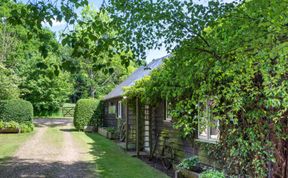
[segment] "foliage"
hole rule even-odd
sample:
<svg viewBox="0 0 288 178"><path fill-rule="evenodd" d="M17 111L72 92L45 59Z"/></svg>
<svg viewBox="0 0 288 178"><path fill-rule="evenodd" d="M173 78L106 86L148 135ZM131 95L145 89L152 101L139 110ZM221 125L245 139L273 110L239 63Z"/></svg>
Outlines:
<svg viewBox="0 0 288 178"><path fill-rule="evenodd" d="M0 129L8 128L19 129L20 129L21 133L25 133L32 132L34 129L34 124L31 122L24 122L20 123L13 121L11 121L5 122L0 119Z"/></svg>
<svg viewBox="0 0 288 178"><path fill-rule="evenodd" d="M4 0L0 2L0 6L1 10L0 17L4 17L6 23L15 26L20 25L29 30L27 33L29 40L33 35L40 39L43 43L37 48L41 55L45 58L48 56L49 48L47 41L48 39L44 36L42 34L43 25L48 25L53 26L53 21L60 22L66 22L68 26L68 24L74 24L77 19L77 14L75 11L75 9L88 4L88 0L81 0L77 1L73 0L63 0L59 1L55 0L49 1L43 0L17 1Z"/></svg>
<svg viewBox="0 0 288 178"><path fill-rule="evenodd" d="M20 127L21 133L25 133L32 132L34 129L34 124L30 122L26 122L24 123L20 123Z"/></svg>
<svg viewBox="0 0 288 178"><path fill-rule="evenodd" d="M113 127L104 128L107 130L107 131L113 134L114 133L118 130L117 129Z"/></svg>
<svg viewBox="0 0 288 178"><path fill-rule="evenodd" d="M15 16L14 11L23 10L23 13L28 12L31 7L20 3L15 3L11 1L6 1L1 4L2 13L0 13L2 20L0 23L0 31L3 36L0 47L1 57L1 65L0 74L1 86L3 89L0 93L0 98L7 99L11 99L19 97L29 101L33 104L36 115L46 115L57 111L67 98L72 91L72 87L69 73L62 71L61 61L59 51L59 44L56 39L54 34L49 30L38 26L37 33L33 33L32 29L27 27L27 24L18 23L17 25L11 24L9 19ZM42 52L38 52L41 48ZM9 76L10 81L7 81Z"/></svg>
<svg viewBox="0 0 288 178"><path fill-rule="evenodd" d="M186 158L182 160L180 164L177 165L177 169L186 169L188 170L195 166L199 163L199 158L196 156L191 156L193 157Z"/></svg>
<svg viewBox="0 0 288 178"><path fill-rule="evenodd" d="M152 72L149 80L144 79L130 89L129 93L142 96L144 101L155 101L168 98L172 103L172 115L175 121L175 127L181 129L185 135L195 135L197 131L197 125L199 112L197 105L206 102L207 98L211 98L212 111L213 117L211 122L219 119L221 132L219 144L212 146L210 152L218 156L221 165L231 174L248 175L255 177L265 177L272 168L274 176L287 177L287 153L284 148L288 145L287 130L287 86L287 45L287 18L282 18L288 15L286 9L287 1L247 1L215 21L198 32L201 36L197 35L182 41L174 50L172 58L168 59L160 70ZM149 22L155 20L147 18Z"/></svg>
<svg viewBox="0 0 288 178"><path fill-rule="evenodd" d="M79 58L88 64L90 64L90 70L97 70L102 69L104 73L108 73L112 74L114 72L114 68L111 67L111 63L115 57L118 57L122 65L128 67L130 63L133 59L133 55L128 47L122 43L124 42L118 39L118 34L117 30L119 29L115 27L114 23L109 17L106 10L102 9L98 10L93 10L87 5L82 12L81 17L78 21L78 26L76 26L75 30L66 35L66 37L62 40L62 44L70 46L73 49L72 54L73 57Z"/></svg>
<svg viewBox="0 0 288 178"><path fill-rule="evenodd" d="M41 1L15 2L6 0L0 3L1 12L0 31L1 37L0 42L0 86L3 90L0 91L0 99L14 99L19 97L29 101L33 104L36 115L44 116L53 114L59 110L63 103L70 99L74 102L81 98L93 97L98 98L108 93L115 85L119 83L129 74L135 69L133 62L129 65L126 59L126 64L130 66L126 69L123 61L125 57L132 56L131 52L114 51L112 41L109 46L113 52L112 56L105 49L104 45L98 45L95 43L95 37L101 41L107 33L112 37L115 30L110 27L104 31L100 30L104 24L110 22L107 13L100 11L91 10L89 6L84 8L80 18L75 14L74 9L87 4L86 0L78 1L66 0L45 2ZM78 47L74 45L62 47L57 40L55 35L48 29L43 27L43 23L53 25L54 22L66 22L71 25L78 20L80 20L75 29L68 36L78 37L77 41L85 44L80 43ZM98 26L94 29L95 24ZM96 50L99 54L94 53ZM36 18L35 14L39 14ZM70 43L68 39L67 44Z"/></svg>
<svg viewBox="0 0 288 178"><path fill-rule="evenodd" d="M36 60L31 64L27 70L22 76L25 76L25 80L20 86L22 93L22 98L32 102L35 111L35 115L47 115L52 113L57 112L62 105L67 99L69 95L72 91L72 85L70 82L70 75L66 72L62 72L59 65L59 61L56 57L50 56L52 57L47 57L47 60L39 60L41 61Z"/></svg>
<svg viewBox="0 0 288 178"><path fill-rule="evenodd" d="M208 170L200 174L200 178L225 178L225 176L223 172L220 172L216 170Z"/></svg>
<svg viewBox="0 0 288 178"><path fill-rule="evenodd" d="M14 121L5 122L1 120L0 121L0 129L7 128L11 128L20 129L20 125L18 123Z"/></svg>
<svg viewBox="0 0 288 178"><path fill-rule="evenodd" d="M74 79L75 87L75 91L72 97L74 101L80 98L86 97L99 98L103 95L107 94L114 86L122 81L124 77L131 73L135 68L134 62L130 62L125 58L131 58L132 54L130 51L124 52L124 50L120 51L116 51L116 41L114 40L117 32L113 27L109 26L110 21L106 11L93 10L87 5L82 12L81 19L73 32L68 34L62 41L65 46L64 50L66 54L63 57L63 66L69 71L71 71Z"/></svg>
<svg viewBox="0 0 288 178"><path fill-rule="evenodd" d="M95 114L100 114L95 111L100 111L96 109L100 106L99 105L100 101L95 99L80 99L77 103L75 108L74 119L73 121L74 125L77 130L84 130L84 127L87 126L96 126L97 122Z"/></svg>
<svg viewBox="0 0 288 178"><path fill-rule="evenodd" d="M189 0L159 0L155 1L145 0L132 1L120 0L109 0L106 8L110 14L117 29L119 29L119 38L127 44L130 48L135 53L141 58L145 58L145 51L148 49L158 49L164 45L165 45L167 51L170 51L181 42L196 36L205 40L200 32L206 27L212 25L215 20L225 15L225 13L229 12L238 4L234 2L230 3L226 3L217 0L208 2L208 6L204 3L199 3Z"/></svg>
<svg viewBox="0 0 288 178"><path fill-rule="evenodd" d="M7 71L7 69L1 68L1 62L0 64L0 86L1 90L0 91L0 100L17 99L19 96L20 90L19 92L18 85L18 77L14 75Z"/></svg>
<svg viewBox="0 0 288 178"><path fill-rule="evenodd" d="M0 101L0 116L1 120L6 122L13 121L14 121L20 124L20 123L24 123L28 122L32 123L33 115L33 107L31 103L27 101L19 99L16 99L12 100L4 100Z"/></svg>

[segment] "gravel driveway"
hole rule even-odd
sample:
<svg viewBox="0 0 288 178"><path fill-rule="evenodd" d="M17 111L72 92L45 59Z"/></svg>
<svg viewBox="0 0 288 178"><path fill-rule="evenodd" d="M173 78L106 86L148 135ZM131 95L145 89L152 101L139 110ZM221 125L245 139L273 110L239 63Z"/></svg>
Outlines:
<svg viewBox="0 0 288 178"><path fill-rule="evenodd" d="M92 172L93 162L88 159L92 157L89 154L89 148L81 145L75 141L71 132L73 132L72 120L64 119L51 119L49 120L39 119L34 121L37 126L36 132L26 143L22 145L10 160L0 164L0 177L6 178L27 177L32 178L45 177L58 178L95 177L97 176Z"/></svg>

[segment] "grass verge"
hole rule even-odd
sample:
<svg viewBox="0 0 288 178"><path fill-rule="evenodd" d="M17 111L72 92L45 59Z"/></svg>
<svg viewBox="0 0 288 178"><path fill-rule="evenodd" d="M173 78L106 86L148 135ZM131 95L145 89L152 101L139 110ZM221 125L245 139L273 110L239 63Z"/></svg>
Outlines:
<svg viewBox="0 0 288 178"><path fill-rule="evenodd" d="M20 146L33 135L34 132L29 133L13 134L0 134L0 162L5 160L5 158L8 158L13 156L13 155Z"/></svg>
<svg viewBox="0 0 288 178"><path fill-rule="evenodd" d="M95 163L96 171L101 177L106 178L165 178L169 178L165 174L153 168L146 164L142 161L136 158L131 157L126 153L117 145L112 141L105 138L97 134L91 133L73 132L74 137L79 141L86 143L85 145L89 145L91 151L91 155Z"/></svg>

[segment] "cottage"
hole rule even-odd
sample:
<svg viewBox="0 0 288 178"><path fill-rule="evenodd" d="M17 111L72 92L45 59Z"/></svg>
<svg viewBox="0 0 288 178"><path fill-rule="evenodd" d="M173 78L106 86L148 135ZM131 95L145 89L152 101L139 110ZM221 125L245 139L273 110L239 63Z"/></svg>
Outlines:
<svg viewBox="0 0 288 178"><path fill-rule="evenodd" d="M134 85L136 81L150 74L150 72L158 67L162 64L164 58L155 59L150 63L146 66L141 66L135 71L124 81L117 86L107 95L103 98L104 108L103 127L111 127L116 129L120 132L119 137L120 141L124 142L125 140L127 149L131 147L132 148L136 148L136 119L135 106L135 102L124 100L123 96L124 94L123 87L126 87Z"/></svg>
<svg viewBox="0 0 288 178"><path fill-rule="evenodd" d="M173 153L167 153L174 155L174 159L179 162L179 161L188 156L197 155L202 162L215 166L213 160L207 158L205 151L201 149L201 145L194 141L187 140L182 138L178 130L173 128L172 123L172 119L169 115L169 103L165 100L159 101L157 104L149 105L141 103L139 98L128 99L123 96L124 94L123 87L133 86L136 81L150 74L151 71L157 69L163 62L166 57L165 57L154 60L146 66L142 66L133 73L124 81L108 94L104 98L104 108L103 127L113 128L118 131L118 136L117 138L125 149L130 150L134 150L138 156L142 153L150 154L150 156L162 154L163 148L168 145L173 149ZM217 141L218 133L214 128L208 128L204 123L199 129L198 142L209 142L209 143ZM207 118L206 116L198 118Z"/></svg>

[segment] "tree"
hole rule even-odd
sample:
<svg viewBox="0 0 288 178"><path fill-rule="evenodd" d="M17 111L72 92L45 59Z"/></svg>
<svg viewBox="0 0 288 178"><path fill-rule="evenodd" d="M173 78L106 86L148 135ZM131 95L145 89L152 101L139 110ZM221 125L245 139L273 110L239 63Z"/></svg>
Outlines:
<svg viewBox="0 0 288 178"><path fill-rule="evenodd" d="M28 29L27 34L29 38L33 36L37 36L41 41L45 41L45 38L42 37L41 33L44 23L48 23L51 27L53 25L53 21L64 21L68 24L74 24L77 19L77 14L74 10L82 6L88 5L88 0L63 0L59 1L55 0L31 0L23 2L24 1L16 1L14 2L10 0L4 0L0 2L1 13L0 14L1 19L5 19L6 23L15 26L20 25ZM39 53L41 53L43 57L47 57L47 52L48 50L44 44L38 47Z"/></svg>
<svg viewBox="0 0 288 178"><path fill-rule="evenodd" d="M30 29L25 25L21 24L15 25L11 25L8 19L11 17L15 8L27 8L27 6L8 1L0 5L3 11L1 11L2 20L0 24L0 28L2 34L0 50L2 58L1 59L1 66L3 66L3 71L1 71L1 86L4 85L3 88L2 93L4 99L10 99L17 96L21 93L20 97L29 101L33 104L36 114L45 114L55 112L67 100L71 90L71 86L69 83L70 75L66 72L62 72L60 55L59 50L60 45L57 41L54 34L50 30L42 28L38 29L37 34L32 34ZM40 53L39 49L43 49Z"/></svg>
<svg viewBox="0 0 288 178"><path fill-rule="evenodd" d="M248 1L220 16L217 16L216 21L205 23L199 30L193 31L192 35L186 38L178 31L171 28L165 31L165 25L159 33L163 32L162 36L170 45L180 37L179 45L174 48L172 59L166 61L162 70L153 72L150 79L138 82L135 87L128 90L128 95L139 95L147 101L154 101L160 97L164 99L168 98L172 101L173 107L172 115L174 116L177 128L181 129L183 133L194 135L197 131L198 115L202 112L199 106L209 99L214 120L220 120L221 125L220 144L207 146L211 155L218 159L229 174L249 175L253 177L287 177L288 168L287 161L288 130L287 115L287 35L287 7L287 1ZM118 7L122 13L116 14L125 15L124 10L140 7L161 7L159 6L148 6L149 1L134 1L130 3L122 1L127 4ZM135 14L128 16L128 22L135 23L144 21L144 26L156 20L150 16L145 16L148 9L140 12L139 17L145 17L140 19L134 18ZM167 1L173 9L178 11L179 7L172 1ZM191 9L198 10L202 13L206 11L191 4ZM146 37L146 44L153 41ZM179 16L180 21L187 16ZM137 23L141 26L136 29L142 29L142 23ZM151 28L157 30L157 24ZM145 33L150 37L155 34ZM180 13L175 13L177 18ZM131 5L136 2L136 6ZM170 32L171 37L167 36Z"/></svg>
<svg viewBox="0 0 288 178"><path fill-rule="evenodd" d="M0 94L0 100L2 100L15 99L19 97L20 92L18 88L19 78L11 73L11 72L2 66L1 67L1 62L0 64L0 89L1 87Z"/></svg>
<svg viewBox="0 0 288 178"><path fill-rule="evenodd" d="M119 83L124 76L130 73L133 68L134 63L127 60L132 57L132 53L129 51L125 52L118 49L120 42L117 39L117 31L111 26L109 17L105 11L99 11L93 10L88 6L82 11L82 17L74 31L73 31L64 38L62 42L69 45L66 50L67 53L64 58L64 65L69 69L73 69L74 76L77 83L75 87L78 94L85 94L85 90L88 97L97 98L107 93L115 84ZM81 91L84 86L84 93ZM124 66L129 67L126 70Z"/></svg>
<svg viewBox="0 0 288 178"><path fill-rule="evenodd" d="M109 0L106 7L110 14L116 29L121 29L119 32L121 41L125 41L128 46L141 58L145 58L145 51L148 49L157 49L164 45L169 53L175 46L177 47L181 42L196 37L200 38L207 47L209 44L202 34L204 28L208 26L212 26L216 19L223 17L237 5L236 1L231 3L224 3L217 0L215 1L209 1L207 5L199 4L189 0L180 1L178 0L159 0L155 1L145 0L130 1L122 0ZM214 49L210 49L212 53Z"/></svg>
<svg viewBox="0 0 288 178"><path fill-rule="evenodd" d="M70 77L69 73L61 71L60 66L60 58L52 55L49 55L46 60L39 59L35 58L22 75L26 78L25 79L22 84L21 82L20 88L22 93L21 97L27 100L32 102L34 109L36 115L48 115L52 113L57 112L64 102L68 101L68 97L72 91L72 85L70 82Z"/></svg>

